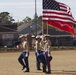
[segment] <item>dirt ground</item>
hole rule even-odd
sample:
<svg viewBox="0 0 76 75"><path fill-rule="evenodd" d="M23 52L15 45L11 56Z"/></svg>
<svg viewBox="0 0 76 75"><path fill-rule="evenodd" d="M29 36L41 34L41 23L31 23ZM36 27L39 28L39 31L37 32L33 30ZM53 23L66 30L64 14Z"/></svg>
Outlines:
<svg viewBox="0 0 76 75"><path fill-rule="evenodd" d="M18 63L18 59L17 61L19 55L20 55L21 52L11 52L13 53L9 52L10 53L0 53L0 75L44 75L46 74L41 71L37 71L36 69L36 65L35 60L36 62L34 52L30 52L29 61L30 65L29 63L30 67L30 72L28 73L24 73L25 69L24 71L20 70L22 69L22 66ZM59 51L51 51L51 55L53 56L53 60L51 62L51 75L76 75L76 50L64 50L66 51L61 50Z"/></svg>

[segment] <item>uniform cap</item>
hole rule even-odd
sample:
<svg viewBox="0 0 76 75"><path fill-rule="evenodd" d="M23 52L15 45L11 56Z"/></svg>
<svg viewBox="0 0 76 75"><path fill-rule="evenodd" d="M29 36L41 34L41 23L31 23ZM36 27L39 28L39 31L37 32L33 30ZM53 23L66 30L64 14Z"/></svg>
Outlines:
<svg viewBox="0 0 76 75"><path fill-rule="evenodd" d="M39 34L38 36L37 34L36 39L40 38Z"/></svg>
<svg viewBox="0 0 76 75"><path fill-rule="evenodd" d="M22 35L21 38L26 38L28 36L26 35Z"/></svg>
<svg viewBox="0 0 76 75"><path fill-rule="evenodd" d="M44 35L43 35L39 37L42 39L44 39Z"/></svg>

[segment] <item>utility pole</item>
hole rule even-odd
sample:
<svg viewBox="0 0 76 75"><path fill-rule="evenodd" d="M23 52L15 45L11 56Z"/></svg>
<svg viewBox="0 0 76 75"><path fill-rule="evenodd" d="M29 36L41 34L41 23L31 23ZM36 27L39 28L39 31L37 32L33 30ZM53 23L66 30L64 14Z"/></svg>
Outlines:
<svg viewBox="0 0 76 75"><path fill-rule="evenodd" d="M36 8L37 4L36 6L36 0L35 1L35 25L36 23L35 30L36 33L34 34L37 35L37 6Z"/></svg>

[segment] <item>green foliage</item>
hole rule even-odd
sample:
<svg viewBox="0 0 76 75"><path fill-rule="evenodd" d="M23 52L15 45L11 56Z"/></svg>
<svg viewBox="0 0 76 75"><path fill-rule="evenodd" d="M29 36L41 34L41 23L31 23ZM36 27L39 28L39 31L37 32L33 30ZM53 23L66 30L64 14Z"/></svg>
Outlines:
<svg viewBox="0 0 76 75"><path fill-rule="evenodd" d="M54 50L76 50L76 46L58 46L60 47L56 46L52 46L54 47L51 47L51 51ZM18 48L20 49L16 48L0 48L0 52L15 52L22 51L22 49ZM36 48L32 47L31 46L30 51L34 51L35 49Z"/></svg>
<svg viewBox="0 0 76 75"><path fill-rule="evenodd" d="M13 21L15 20L11 17L9 12L1 12L0 15L0 22L8 24L12 24L12 20Z"/></svg>
<svg viewBox="0 0 76 75"><path fill-rule="evenodd" d="M20 51L22 49L14 48L0 48L0 52L9 52L16 51Z"/></svg>
<svg viewBox="0 0 76 75"><path fill-rule="evenodd" d="M76 49L76 46L55 46L51 47L51 50L68 50L66 49L71 50Z"/></svg>

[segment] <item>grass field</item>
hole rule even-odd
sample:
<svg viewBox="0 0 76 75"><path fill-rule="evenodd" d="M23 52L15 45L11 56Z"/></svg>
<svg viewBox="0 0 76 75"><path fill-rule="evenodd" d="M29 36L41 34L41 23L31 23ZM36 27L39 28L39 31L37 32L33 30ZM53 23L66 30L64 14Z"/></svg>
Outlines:
<svg viewBox="0 0 76 75"><path fill-rule="evenodd" d="M23 73L25 72L21 70L22 68L22 66L18 63L18 59L17 61L19 55L20 55L21 52L12 52L14 53L8 52L10 53L0 53L0 75L44 75L46 74L41 71L37 71L35 65L35 57L34 52L30 52L29 60L30 64L29 62L30 68L30 72L28 73ZM76 50L68 50L64 51L60 50L62 51L52 51L51 54L53 56L53 60L51 62L51 70L52 74L50 75L76 75Z"/></svg>

